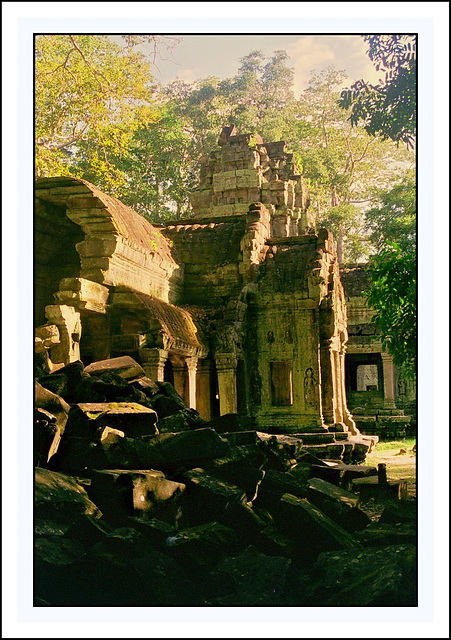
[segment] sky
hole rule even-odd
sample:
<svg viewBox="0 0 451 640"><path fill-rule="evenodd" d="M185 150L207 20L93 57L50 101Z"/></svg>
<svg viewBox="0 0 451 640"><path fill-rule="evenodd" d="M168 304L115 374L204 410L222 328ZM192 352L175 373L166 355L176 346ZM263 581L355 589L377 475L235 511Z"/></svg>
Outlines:
<svg viewBox="0 0 451 640"><path fill-rule="evenodd" d="M188 83L211 76L222 78L233 77L238 71L240 64L239 60L254 50L261 50L267 59L276 50L285 50L289 57L288 65L294 69L294 93L297 98L306 87L312 71L320 71L331 65L346 72L351 81L363 78L373 83L377 82L379 75L366 54L367 45L360 35L318 35L310 34L298 35L271 34L229 35L186 35L170 34L175 39L180 37L181 41L170 51L161 45L153 70L155 80L166 83L178 78ZM145 53L151 52L149 47ZM121 40L116 36L115 41Z"/></svg>

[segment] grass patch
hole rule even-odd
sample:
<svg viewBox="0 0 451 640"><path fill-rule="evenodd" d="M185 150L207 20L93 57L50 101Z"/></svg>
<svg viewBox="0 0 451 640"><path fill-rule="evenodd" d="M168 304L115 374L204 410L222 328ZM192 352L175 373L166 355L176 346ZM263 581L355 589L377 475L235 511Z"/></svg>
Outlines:
<svg viewBox="0 0 451 640"><path fill-rule="evenodd" d="M402 440L378 442L371 453L367 455L365 462L366 466L376 467L380 463L386 464L388 478L396 480L406 480L410 494L416 487L416 456L412 449L416 442L415 437Z"/></svg>

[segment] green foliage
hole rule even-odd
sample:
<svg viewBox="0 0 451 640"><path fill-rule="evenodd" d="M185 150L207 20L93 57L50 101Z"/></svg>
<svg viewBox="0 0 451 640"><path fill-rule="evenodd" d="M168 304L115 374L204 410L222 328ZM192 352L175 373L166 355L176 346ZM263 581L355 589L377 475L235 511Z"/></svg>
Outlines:
<svg viewBox="0 0 451 640"><path fill-rule="evenodd" d="M395 363L403 368L407 376L414 377L416 365L417 339L416 318L417 311L416 276L416 189L414 172L410 171L391 190L379 193L379 206L371 209L367 214L367 221L374 244L378 247L378 252L369 265L371 287L368 293L368 304L375 309L375 320L381 330L384 344L393 357Z"/></svg>
<svg viewBox="0 0 451 640"><path fill-rule="evenodd" d="M376 35L363 37L369 44L368 54L376 69L384 75L376 86L360 80L341 93L340 107L351 110L350 120L353 125L363 121L367 133L372 136L379 135L384 139L390 139L397 142L403 141L409 149L414 147L416 128L416 37L412 35Z"/></svg>
<svg viewBox="0 0 451 640"><path fill-rule="evenodd" d="M383 248L371 262L370 269L372 284L368 297L368 303L375 311L374 320L382 331L383 344L392 356L394 363L402 368L406 376L413 378L416 370L417 338L416 309L416 250L402 251L398 244L392 243Z"/></svg>
<svg viewBox="0 0 451 640"><path fill-rule="evenodd" d="M132 46L121 47L106 36L78 35L40 35L35 38L35 115L36 149L35 163L37 176L60 175L81 175L74 168L80 157L83 163L90 166L94 175L102 175L110 193L119 190L126 180L124 174L112 163L111 156L125 157L131 138L141 122L155 120L155 112L152 101L150 66L142 54L135 52Z"/></svg>

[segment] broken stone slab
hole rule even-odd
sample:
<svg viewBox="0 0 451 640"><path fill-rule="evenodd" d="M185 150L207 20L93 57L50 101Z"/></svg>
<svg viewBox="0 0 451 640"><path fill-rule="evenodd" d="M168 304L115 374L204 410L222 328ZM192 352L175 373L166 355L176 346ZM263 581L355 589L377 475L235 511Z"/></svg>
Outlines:
<svg viewBox="0 0 451 640"><path fill-rule="evenodd" d="M401 523L416 523L417 517L417 505L415 500L401 500L403 501L390 502L385 505L379 520L380 523L394 524Z"/></svg>
<svg viewBox="0 0 451 640"><path fill-rule="evenodd" d="M146 394L141 391L137 388L128 384L118 373L107 371L94 376L85 374L72 392L71 397L72 403L101 402L135 402L150 407L150 402Z"/></svg>
<svg viewBox="0 0 451 640"><path fill-rule="evenodd" d="M224 511L229 504L236 502L246 502L246 495L243 489L224 480L208 473L203 468L194 468L182 474L181 479L186 485L187 490L186 494L185 513L189 522L195 524L203 523L214 520L220 520Z"/></svg>
<svg viewBox="0 0 451 640"><path fill-rule="evenodd" d="M250 543L255 542L255 539L261 532L267 526L263 519L259 517L248 503L232 501L226 507L220 517L220 521L225 525L234 530L240 538Z"/></svg>
<svg viewBox="0 0 451 640"><path fill-rule="evenodd" d="M277 508L273 510L275 521L278 528L283 534L294 540L297 544L297 551L304 562L309 563L318 555L327 550L356 548L362 546L353 536L306 499L286 493L282 497Z"/></svg>
<svg viewBox="0 0 451 640"><path fill-rule="evenodd" d="M285 602L285 594L287 582L287 578L291 563L290 559L278 556L270 557L244 552L238 556L230 558L223 558L212 573L210 574L208 599L207 604L214 606L282 606Z"/></svg>
<svg viewBox="0 0 451 640"><path fill-rule="evenodd" d="M308 498L311 503L316 505L319 509L348 531L353 532L363 529L370 523L369 517L362 511L358 507L359 497L354 494L332 484L320 478L312 478L309 483L308 492Z"/></svg>
<svg viewBox="0 0 451 640"><path fill-rule="evenodd" d="M121 357L112 358L92 363L86 367L85 366L84 372L93 376L98 375L107 371L115 372L123 378L127 380L141 377L145 377L145 371L134 359L129 356L119 356Z"/></svg>
<svg viewBox="0 0 451 640"><path fill-rule="evenodd" d="M292 458L298 459L305 450L303 452L303 440L302 436L277 434L272 435L261 432L257 432L259 439L263 442L275 442L279 445L283 446Z"/></svg>
<svg viewBox="0 0 451 640"><path fill-rule="evenodd" d="M123 431L127 436L134 437L146 435L153 435L158 433L157 422L157 415L154 410L137 403L129 402L111 402L107 403L78 403L71 408L66 428L66 435L89 438L93 439L100 436L106 426Z"/></svg>
<svg viewBox="0 0 451 640"><path fill-rule="evenodd" d="M417 544L417 528L415 523L402 523L392 524L379 521L370 524L364 529L355 533L355 537L365 546L382 546L406 544Z"/></svg>
<svg viewBox="0 0 451 640"><path fill-rule="evenodd" d="M205 464L205 470L217 477L239 487L245 491L247 500L252 501L255 497L257 492L257 488L265 473L260 467L264 464L264 459L262 455L263 460L255 456L252 445L237 447L233 449L231 455L221 458L217 458L212 461ZM260 452L256 449L257 456ZM245 449L244 453L241 449Z"/></svg>
<svg viewBox="0 0 451 640"><path fill-rule="evenodd" d="M110 462L110 468L134 469L159 469L165 471L174 471L181 468L185 470L204 464L206 461L229 454L230 446L227 441L223 439L212 429L198 429L174 433L166 433L153 436L142 436L138 438L123 438L117 443L108 448L107 456Z"/></svg>
<svg viewBox="0 0 451 640"><path fill-rule="evenodd" d="M41 376L38 378L39 382L43 387L67 401L68 389L68 377L64 374L57 372L52 374Z"/></svg>
<svg viewBox="0 0 451 640"><path fill-rule="evenodd" d="M183 431L187 431L192 428L193 422L190 411L185 409L180 409L172 414L163 418L158 421L158 429L159 433L173 433ZM196 422L194 422L194 426L196 426Z"/></svg>
<svg viewBox="0 0 451 640"><path fill-rule="evenodd" d="M221 437L225 438L233 447L247 445L256 445L259 441L257 434L257 432L252 430L253 431L225 432L221 433Z"/></svg>
<svg viewBox="0 0 451 640"><path fill-rule="evenodd" d="M235 413L228 413L209 421L208 426L214 429L219 433L230 432L249 431L255 427L255 420L251 417Z"/></svg>
<svg viewBox="0 0 451 640"><path fill-rule="evenodd" d="M102 313L106 313L106 304L109 294L109 289L101 284L82 278L63 278L59 284L59 291L55 294L55 298L58 303L72 305L78 309L87 312Z"/></svg>
<svg viewBox="0 0 451 640"><path fill-rule="evenodd" d="M271 436L269 439L261 441L261 449L265 456L266 460L264 467L265 470L272 470L284 472L289 470L297 464L297 460L293 458L285 446L276 440L275 436Z"/></svg>
<svg viewBox="0 0 451 640"><path fill-rule="evenodd" d="M102 469L110 466L104 447L98 442L93 442L90 438L74 437L64 434L61 439L57 452L48 461L47 466L54 471L65 473L71 475L80 475L84 477L89 478L93 469Z"/></svg>
<svg viewBox="0 0 451 640"><path fill-rule="evenodd" d="M349 465L342 463L333 463L335 464L323 465L312 465L311 470L311 477L318 477L338 486L342 486L344 489L349 490L353 479L358 478L365 477L373 475L377 475L377 469L373 467L367 467L360 465Z"/></svg>
<svg viewBox="0 0 451 640"><path fill-rule="evenodd" d="M305 497L307 494L307 487L302 480L300 481L298 477L282 472L273 470L268 470L258 487L256 499L253 501L255 505L261 508L266 508L271 511L274 507L279 505L280 499L284 494L288 493L300 497Z"/></svg>
<svg viewBox="0 0 451 640"><path fill-rule="evenodd" d="M103 518L96 518L91 515L82 514L64 534L65 537L77 540L82 543L85 549L88 549L102 540L111 532L112 528Z"/></svg>
<svg viewBox="0 0 451 640"><path fill-rule="evenodd" d="M56 420L56 424L61 434L65 433L64 432L70 410L70 406L64 399L57 395L46 389L35 380L35 407L42 409L55 416Z"/></svg>
<svg viewBox="0 0 451 640"><path fill-rule="evenodd" d="M35 352L37 353L42 352L60 343L60 336L58 327L54 324L45 324L35 329Z"/></svg>
<svg viewBox="0 0 451 640"><path fill-rule="evenodd" d="M151 470L94 470L92 474L91 494L95 502L102 510L105 518L115 522L122 521L130 516L153 517L175 523L179 514L181 496L185 490L184 484L168 480L161 471Z"/></svg>
<svg viewBox="0 0 451 640"><path fill-rule="evenodd" d="M34 457L34 466L45 466L51 457L56 453L61 437L61 433L56 423L56 417L52 414L43 409L37 408L34 412L34 433L33 443Z"/></svg>
<svg viewBox="0 0 451 640"><path fill-rule="evenodd" d="M188 572L200 573L204 575L214 567L221 558L226 555L233 555L239 552L241 544L233 530L218 522L212 521L178 531L176 535L167 538L165 545L165 552L175 559Z"/></svg>
<svg viewBox="0 0 451 640"><path fill-rule="evenodd" d="M85 515L91 516L97 520L102 516L100 509L92 501L83 487L73 477L42 468L35 468L34 496L35 512L35 528L36 534L45 536L54 535L62 535L67 532L80 516Z"/></svg>
<svg viewBox="0 0 451 640"><path fill-rule="evenodd" d="M380 482L377 475L363 478L357 478L352 481L351 487L352 491L358 492L362 500L367 499L372 497L379 501L392 500L406 500L408 497L407 480L392 480L390 479L385 482Z"/></svg>
<svg viewBox="0 0 451 640"><path fill-rule="evenodd" d="M321 553L313 567L309 588L308 606L352 606L397 607L417 605L417 583L416 550L414 545L394 545L376 548L347 549Z"/></svg>
<svg viewBox="0 0 451 640"><path fill-rule="evenodd" d="M164 549L166 539L177 534L177 528L173 525L163 520L156 518L151 518L136 516L129 517L130 526L141 532L150 542L153 548L160 550Z"/></svg>
<svg viewBox="0 0 451 640"><path fill-rule="evenodd" d="M155 382L146 376L134 379L128 380L128 384L136 388L141 391L149 398L151 398L159 392L159 388L156 382Z"/></svg>

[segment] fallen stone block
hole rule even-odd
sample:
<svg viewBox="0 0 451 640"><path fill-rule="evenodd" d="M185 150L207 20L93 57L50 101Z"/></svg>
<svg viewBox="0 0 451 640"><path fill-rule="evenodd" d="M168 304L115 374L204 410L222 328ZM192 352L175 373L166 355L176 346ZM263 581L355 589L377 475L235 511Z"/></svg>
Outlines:
<svg viewBox="0 0 451 640"><path fill-rule="evenodd" d="M115 372L125 380L134 379L141 377L145 377L145 371L134 359L129 356L119 356L121 357L112 358L92 363L83 369L85 373L93 376L98 375L107 371Z"/></svg>
<svg viewBox="0 0 451 640"><path fill-rule="evenodd" d="M83 487L73 477L42 468L35 468L34 498L35 510L35 529L36 535L47 536L64 535L82 515L90 516L97 520L102 516L100 509L92 501Z"/></svg>
<svg viewBox="0 0 451 640"><path fill-rule="evenodd" d="M66 428L66 434L72 436L98 439L106 426L123 431L127 436L134 437L146 435L153 435L158 433L157 424L157 415L154 410L135 403L112 402L108 403L79 403L71 408Z"/></svg>
<svg viewBox="0 0 451 640"><path fill-rule="evenodd" d="M55 416L56 420L56 424L61 434L63 435L67 421L70 409L70 405L65 400L59 396L46 389L36 381L35 384L35 407L42 409Z"/></svg>
<svg viewBox="0 0 451 640"><path fill-rule="evenodd" d="M365 546L383 546L409 544L417 545L417 529L415 523L399 523L395 524L383 523L379 521L370 524L364 529L355 533L355 537Z"/></svg>
<svg viewBox="0 0 451 640"><path fill-rule="evenodd" d="M228 413L214 419L207 423L209 428L213 428L219 433L230 432L249 431L255 427L255 420L251 417L235 413Z"/></svg>
<svg viewBox="0 0 451 640"><path fill-rule="evenodd" d="M82 543L85 549L88 549L102 540L112 531L111 526L102 518L96 518L92 515L82 514L65 533L65 537L77 540Z"/></svg>
<svg viewBox="0 0 451 640"><path fill-rule="evenodd" d="M229 454L230 445L224 440L212 429L199 429L175 433L166 433L153 436L142 436L138 438L123 438L117 443L108 448L107 456L110 462L110 468L135 469L159 469L165 471L174 471L181 468L186 470L198 466L202 466L206 461Z"/></svg>
<svg viewBox="0 0 451 640"><path fill-rule="evenodd" d="M148 398L152 398L154 396L158 393L160 389L158 386L158 384L146 376L130 380L126 382L131 386L143 392Z"/></svg>
<svg viewBox="0 0 451 640"><path fill-rule="evenodd" d="M72 392L71 399L73 403L102 402L134 402L143 403L144 406L150 406L150 401L146 394L137 388L131 385L118 374L113 371L107 371L93 376L85 375Z"/></svg>
<svg viewBox="0 0 451 640"><path fill-rule="evenodd" d="M320 478L312 478L309 483L308 492L308 498L311 503L315 505L324 513L346 530L351 532L363 529L370 523L369 517L362 511L358 507L359 497Z"/></svg>
<svg viewBox="0 0 451 640"><path fill-rule="evenodd" d="M68 391L68 378L65 374L58 372L47 375L41 376L39 378L39 384L41 385L46 389L59 396L67 401Z"/></svg>
<svg viewBox="0 0 451 640"><path fill-rule="evenodd" d="M297 544L297 551L304 562L310 563L318 555L326 550L354 548L362 545L348 532L306 499L297 497L289 494L284 494L279 503L279 508L273 509L273 513L277 527L286 536L293 539Z"/></svg>
<svg viewBox="0 0 451 640"><path fill-rule="evenodd" d="M282 557L268 557L261 555L251 555L245 552L236 557L222 559L214 571L210 574L209 587L209 594L207 604L215 606L282 606L285 602L285 593L288 573L291 563L290 559Z"/></svg>
<svg viewBox="0 0 451 640"><path fill-rule="evenodd" d="M34 589L35 603L38 607L39 600L46 602L50 606L80 606L81 603L77 593L74 589L74 578L84 563L86 552L82 543L77 540L57 535L36 537L34 544Z"/></svg>
<svg viewBox="0 0 451 640"><path fill-rule="evenodd" d="M190 430L192 422L190 414L186 409L180 409L174 413L163 418L158 421L158 429L159 433L173 433L182 431L186 431Z"/></svg>
<svg viewBox="0 0 451 640"><path fill-rule="evenodd" d="M385 607L417 606L417 588L416 549L414 545L394 545L377 548L348 549L322 553L318 558L313 568L309 588L309 606L362 606Z"/></svg>
<svg viewBox="0 0 451 640"><path fill-rule="evenodd" d="M61 438L61 434L56 422L56 416L43 409L37 408L34 412L34 430L33 434L34 466L45 466L49 460L56 452Z"/></svg>
<svg viewBox="0 0 451 640"><path fill-rule="evenodd" d="M105 448L98 442L94 442L89 438L67 436L65 433L62 437L56 453L48 461L47 466L54 471L65 473L71 475L79 475L85 477L90 477L92 469L101 469L110 467L109 462L105 454Z"/></svg>
<svg viewBox="0 0 451 640"><path fill-rule="evenodd" d="M181 477L187 488L187 493L185 507L187 517L189 522L193 524L198 524L220 519L224 511L231 502L246 502L246 495L243 489L224 480L207 473L206 471L200 468L196 468L183 473Z"/></svg>
<svg viewBox="0 0 451 640"><path fill-rule="evenodd" d="M275 506L279 506L280 498L287 493L300 497L305 497L307 494L307 486L302 479L293 475L275 470L268 470L258 487L257 496L253 503L260 508L266 508L270 510Z"/></svg>
<svg viewBox="0 0 451 640"><path fill-rule="evenodd" d="M276 436L271 436L271 438L267 440L263 440L261 444L261 449L266 457L266 461L263 468L266 470L273 470L283 472L287 471L297 464L296 459L292 457L290 453L284 445L277 442Z"/></svg>
<svg viewBox="0 0 451 640"><path fill-rule="evenodd" d="M403 500L401 501L393 501L386 504L379 519L380 523L394 524L401 523L416 523L417 517L417 505L415 500Z"/></svg>
<svg viewBox="0 0 451 640"><path fill-rule="evenodd" d="M235 447L247 445L254 445L258 444L259 440L256 431L245 431L235 432L225 432L221 433L221 437L225 438L229 442L232 447Z"/></svg>
<svg viewBox="0 0 451 640"><path fill-rule="evenodd" d="M93 499L102 511L105 518L111 522L121 522L130 516L153 517L168 521L173 525L177 520L180 507L180 500L185 488L184 484L168 480L161 471L147 470L94 470L92 474L91 493Z"/></svg>
<svg viewBox="0 0 451 640"><path fill-rule="evenodd" d="M157 518L151 518L136 516L131 516L128 521L131 527L132 527L144 535L148 539L152 546L152 548L156 548L159 550L163 550L165 545L166 539L177 534L177 528L172 524Z"/></svg>
<svg viewBox="0 0 451 640"><path fill-rule="evenodd" d="M210 571L223 556L236 554L240 547L240 542L233 530L218 522L209 522L181 530L175 536L169 537L166 541L165 549L166 553L178 561L181 566L188 572L203 573Z"/></svg>
<svg viewBox="0 0 451 640"><path fill-rule="evenodd" d="M267 525L253 510L249 504L233 501L228 503L220 517L221 523L234 530L239 537L251 544L255 539Z"/></svg>
<svg viewBox="0 0 451 640"><path fill-rule="evenodd" d="M407 480L388 480L385 482L380 482L377 475L363 478L357 478L352 481L351 489L360 494L362 500L366 500L372 497L379 501L392 500L404 500L408 498Z"/></svg>

